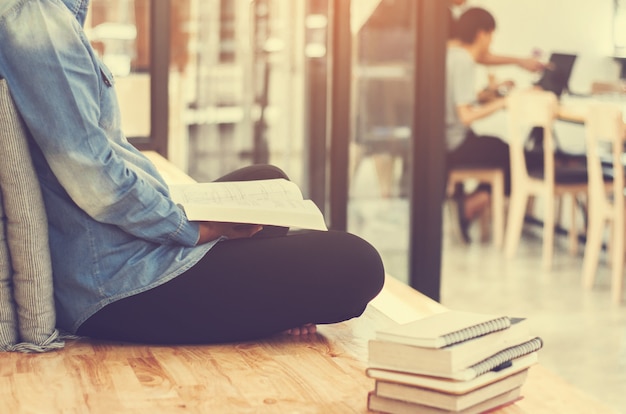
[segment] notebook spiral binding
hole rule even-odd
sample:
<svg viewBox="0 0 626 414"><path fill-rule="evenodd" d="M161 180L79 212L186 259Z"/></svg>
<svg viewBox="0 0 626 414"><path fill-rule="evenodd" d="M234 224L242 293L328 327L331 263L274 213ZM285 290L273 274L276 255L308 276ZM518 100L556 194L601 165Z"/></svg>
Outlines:
<svg viewBox="0 0 626 414"><path fill-rule="evenodd" d="M486 334L505 329L511 326L511 319L508 317L502 317L486 322L482 323L443 335L443 339L446 346L472 339Z"/></svg>
<svg viewBox="0 0 626 414"><path fill-rule="evenodd" d="M502 364L517 358L531 353L540 349L543 345L543 341L538 337L533 339L519 345L505 349L495 354L491 357L468 368L473 370L476 376L478 376L495 369Z"/></svg>

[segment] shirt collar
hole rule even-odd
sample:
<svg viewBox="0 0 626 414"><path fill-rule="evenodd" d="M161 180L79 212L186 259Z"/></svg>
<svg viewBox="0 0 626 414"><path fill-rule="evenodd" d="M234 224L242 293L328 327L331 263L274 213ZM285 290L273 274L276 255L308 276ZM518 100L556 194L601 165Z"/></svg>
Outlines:
<svg viewBox="0 0 626 414"><path fill-rule="evenodd" d="M90 0L61 0L66 6L75 16L80 25L83 26L85 22L88 8L89 6Z"/></svg>

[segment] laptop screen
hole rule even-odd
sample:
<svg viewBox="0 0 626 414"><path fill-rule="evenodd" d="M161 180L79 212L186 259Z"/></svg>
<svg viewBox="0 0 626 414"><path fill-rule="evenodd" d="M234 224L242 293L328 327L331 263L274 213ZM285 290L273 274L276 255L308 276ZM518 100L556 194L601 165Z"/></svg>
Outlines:
<svg viewBox="0 0 626 414"><path fill-rule="evenodd" d="M549 65L547 69L545 69L540 80L535 84L545 90L553 92L559 97L563 92L563 91L568 89L568 85L571 74L577 55L558 53L552 53L550 57Z"/></svg>

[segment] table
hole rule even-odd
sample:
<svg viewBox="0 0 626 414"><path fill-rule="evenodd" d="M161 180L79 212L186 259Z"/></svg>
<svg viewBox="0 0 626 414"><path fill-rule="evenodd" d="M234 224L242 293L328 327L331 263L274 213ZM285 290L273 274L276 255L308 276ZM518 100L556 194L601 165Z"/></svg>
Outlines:
<svg viewBox="0 0 626 414"><path fill-rule="evenodd" d="M557 113L558 119L564 121L580 124L584 124L585 122L586 115L589 105L595 102L613 102L620 105L624 108L624 115L626 118L626 100L622 99L615 99L611 100L603 99L599 96L580 96L576 97L571 97L564 99L562 99Z"/></svg>

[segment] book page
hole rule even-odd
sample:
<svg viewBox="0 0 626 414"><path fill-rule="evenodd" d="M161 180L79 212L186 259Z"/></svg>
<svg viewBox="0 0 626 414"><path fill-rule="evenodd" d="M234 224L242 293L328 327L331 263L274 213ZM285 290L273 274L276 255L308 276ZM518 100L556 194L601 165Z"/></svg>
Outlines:
<svg viewBox="0 0 626 414"><path fill-rule="evenodd" d="M324 218L318 207L310 200L303 200L301 191L296 184L283 179L237 182L199 183L194 184L174 185L170 187L172 199L183 208L188 219L192 221L214 221L257 224L320 230L327 230Z"/></svg>
<svg viewBox="0 0 626 414"><path fill-rule="evenodd" d="M226 204L235 201L238 203L249 203L260 200L303 200L302 194L296 184L284 179L272 179L270 180L240 181L234 182L216 182L183 184L170 186L171 197L174 201L183 205L192 204Z"/></svg>

